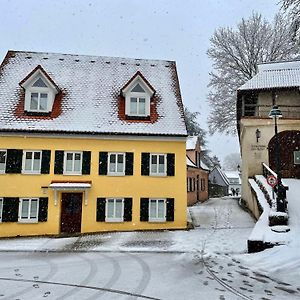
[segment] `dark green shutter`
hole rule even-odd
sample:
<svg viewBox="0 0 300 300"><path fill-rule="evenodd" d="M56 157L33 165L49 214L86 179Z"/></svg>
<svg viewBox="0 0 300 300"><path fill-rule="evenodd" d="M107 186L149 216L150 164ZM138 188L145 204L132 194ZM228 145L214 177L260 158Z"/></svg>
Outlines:
<svg viewBox="0 0 300 300"><path fill-rule="evenodd" d="M133 175L133 167L134 157L134 153L130 152L128 152L124 155L126 156L125 159L125 175Z"/></svg>
<svg viewBox="0 0 300 300"><path fill-rule="evenodd" d="M146 176L148 175L149 176L150 160L150 153L142 153L141 160L141 175L146 175Z"/></svg>
<svg viewBox="0 0 300 300"><path fill-rule="evenodd" d="M6 173L21 173L22 169L22 162L23 150L17 149L8 149L7 152L6 169Z"/></svg>
<svg viewBox="0 0 300 300"><path fill-rule="evenodd" d="M167 176L174 176L175 174L175 154L171 153L168 153L167 156Z"/></svg>
<svg viewBox="0 0 300 300"><path fill-rule="evenodd" d="M19 198L5 197L3 200L2 220L2 222L18 222L19 203Z"/></svg>
<svg viewBox="0 0 300 300"><path fill-rule="evenodd" d="M108 154L108 152L99 152L99 175L107 175Z"/></svg>
<svg viewBox="0 0 300 300"><path fill-rule="evenodd" d="M54 174L63 174L64 157L64 151L60 150L56 150L58 151L55 151L55 159L54 170Z"/></svg>
<svg viewBox="0 0 300 300"><path fill-rule="evenodd" d="M43 150L42 153L41 170L41 174L49 174L50 172L50 167L51 151L49 150Z"/></svg>
<svg viewBox="0 0 300 300"><path fill-rule="evenodd" d="M149 198L141 198L140 201L140 221L148 221L149 219Z"/></svg>
<svg viewBox="0 0 300 300"><path fill-rule="evenodd" d="M82 174L85 175L91 174L90 173L91 157L91 151L83 151L82 169Z"/></svg>
<svg viewBox="0 0 300 300"><path fill-rule="evenodd" d="M174 198L167 198L166 209L167 210L166 213L166 221L174 221Z"/></svg>
<svg viewBox="0 0 300 300"><path fill-rule="evenodd" d="M125 198L124 201L124 216L123 220L126 222L127 221L132 221L132 198Z"/></svg>
<svg viewBox="0 0 300 300"><path fill-rule="evenodd" d="M96 221L99 222L105 222L105 215L106 199L104 198L97 198L97 204Z"/></svg>
<svg viewBox="0 0 300 300"><path fill-rule="evenodd" d="M48 198L46 197L43 197L39 198L39 206L38 221L41 222L45 222L47 221L48 211Z"/></svg>

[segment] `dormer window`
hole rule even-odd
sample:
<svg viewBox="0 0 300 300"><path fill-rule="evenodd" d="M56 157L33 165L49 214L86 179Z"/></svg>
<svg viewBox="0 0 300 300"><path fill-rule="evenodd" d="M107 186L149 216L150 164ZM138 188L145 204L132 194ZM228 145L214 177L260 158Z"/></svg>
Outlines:
<svg viewBox="0 0 300 300"><path fill-rule="evenodd" d="M43 67L39 66L29 74L20 84L25 90L25 96L24 111L26 112L39 114L44 113L49 113L52 111L52 107L54 102L55 96L59 91L59 89L42 68Z"/></svg>
<svg viewBox="0 0 300 300"><path fill-rule="evenodd" d="M122 90L123 94L125 97L125 115L131 117L142 117L142 118L150 116L150 100L153 95L155 91L140 73L138 72L131 80Z"/></svg>

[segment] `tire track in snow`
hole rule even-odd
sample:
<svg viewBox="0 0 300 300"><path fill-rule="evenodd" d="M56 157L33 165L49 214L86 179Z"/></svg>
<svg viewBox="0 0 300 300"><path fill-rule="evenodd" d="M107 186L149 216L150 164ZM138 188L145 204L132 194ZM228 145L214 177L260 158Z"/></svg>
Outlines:
<svg viewBox="0 0 300 300"><path fill-rule="evenodd" d="M90 259L81 254L80 254L78 255L77 255L81 260L87 262L87 263L89 267L89 271L87 275L79 284L79 286L82 286L88 284L90 281L96 274L98 270L97 264L96 264ZM63 300L72 296L80 291L77 287L71 290L70 290L56 299L59 300ZM73 299L75 298L70 298Z"/></svg>
<svg viewBox="0 0 300 300"><path fill-rule="evenodd" d="M243 299L247 300L251 300L254 298L249 297L246 295L240 292L233 287L217 276L215 274L210 268L204 258L206 243L215 233L218 228L218 222L219 212L217 208L214 208L214 225L212 225L212 229L213 229L212 233L208 233L202 244L202 248L200 254L200 259L207 273L216 281L228 291ZM232 212L232 210L228 208L225 216L227 225L229 226L230 215Z"/></svg>
<svg viewBox="0 0 300 300"><path fill-rule="evenodd" d="M121 269L120 265L117 261L117 260L107 255L103 254L100 255L106 258L106 259L110 261L113 267L113 273L111 277L108 281L103 287L105 289L110 289L119 279L121 275ZM85 300L99 299L108 291L104 291L102 292L98 292L94 294Z"/></svg>
<svg viewBox="0 0 300 300"><path fill-rule="evenodd" d="M133 293L121 290L113 289L107 289L99 287L91 286L87 286L75 284L62 283L58 282L48 281L36 280L22 279L18 279L10 278L0 277L0 280L4 281L21 282L38 283L51 285L62 286L73 287L85 289L89 289L93 290L109 292L109 293L123 295L133 297L135 297L139 299L162 300L162 299L157 298L140 294Z"/></svg>

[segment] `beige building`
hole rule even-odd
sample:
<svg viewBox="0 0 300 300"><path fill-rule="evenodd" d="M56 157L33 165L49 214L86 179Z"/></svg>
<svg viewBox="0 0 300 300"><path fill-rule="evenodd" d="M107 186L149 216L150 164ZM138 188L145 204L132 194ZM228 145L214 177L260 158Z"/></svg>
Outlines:
<svg viewBox="0 0 300 300"><path fill-rule="evenodd" d="M186 146L186 150L187 176L187 203L189 207L199 201L202 202L206 201L208 198L208 179L209 169L204 163L201 158L201 148L198 136L191 136L187 138Z"/></svg>
<svg viewBox="0 0 300 300"><path fill-rule="evenodd" d="M252 194L248 183L248 179L256 175L263 174L263 163L269 166L272 170L276 171L275 137L274 128L274 120L268 116L273 106L278 106L282 113L282 118L278 119L278 133L280 148L280 155L281 161L280 166L282 177L300 178L300 95L299 91L300 83L300 61L291 61L285 62L262 64L258 66L258 74L238 89L237 98L237 123L239 135L242 160L242 198L251 211L258 217L259 213L256 201Z"/></svg>

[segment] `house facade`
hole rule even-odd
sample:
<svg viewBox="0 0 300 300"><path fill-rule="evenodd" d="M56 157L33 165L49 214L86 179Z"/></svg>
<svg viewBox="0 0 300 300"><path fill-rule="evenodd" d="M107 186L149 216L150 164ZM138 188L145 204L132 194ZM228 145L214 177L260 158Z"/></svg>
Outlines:
<svg viewBox="0 0 300 300"><path fill-rule="evenodd" d="M112 231L171 229L186 229L186 130L175 62L46 53L8 51L0 70L0 236L52 235Z"/></svg>
<svg viewBox="0 0 300 300"><path fill-rule="evenodd" d="M187 138L186 147L186 156L187 178L187 202L189 207L199 201L202 202L206 201L208 198L208 179L209 169L204 163L201 158L201 148L199 138L195 136L191 136Z"/></svg>
<svg viewBox="0 0 300 300"><path fill-rule="evenodd" d="M258 74L239 88L237 100L237 112L238 128L242 160L242 198L251 211L258 217L259 213L256 201L252 196L248 179L263 173L263 163L270 167L274 171L276 171L276 161L274 121L268 116L273 106L278 106L282 113L282 117L277 120L278 135L280 147L280 156L281 160L280 167L282 177L300 178L300 95L299 91L300 83L300 61L290 61L288 62L282 62L262 64L258 66Z"/></svg>
<svg viewBox="0 0 300 300"><path fill-rule="evenodd" d="M211 171L209 175L209 196L212 197L220 197L227 196L229 193L229 186L230 184L228 179L224 172L223 172L219 166L215 166Z"/></svg>

